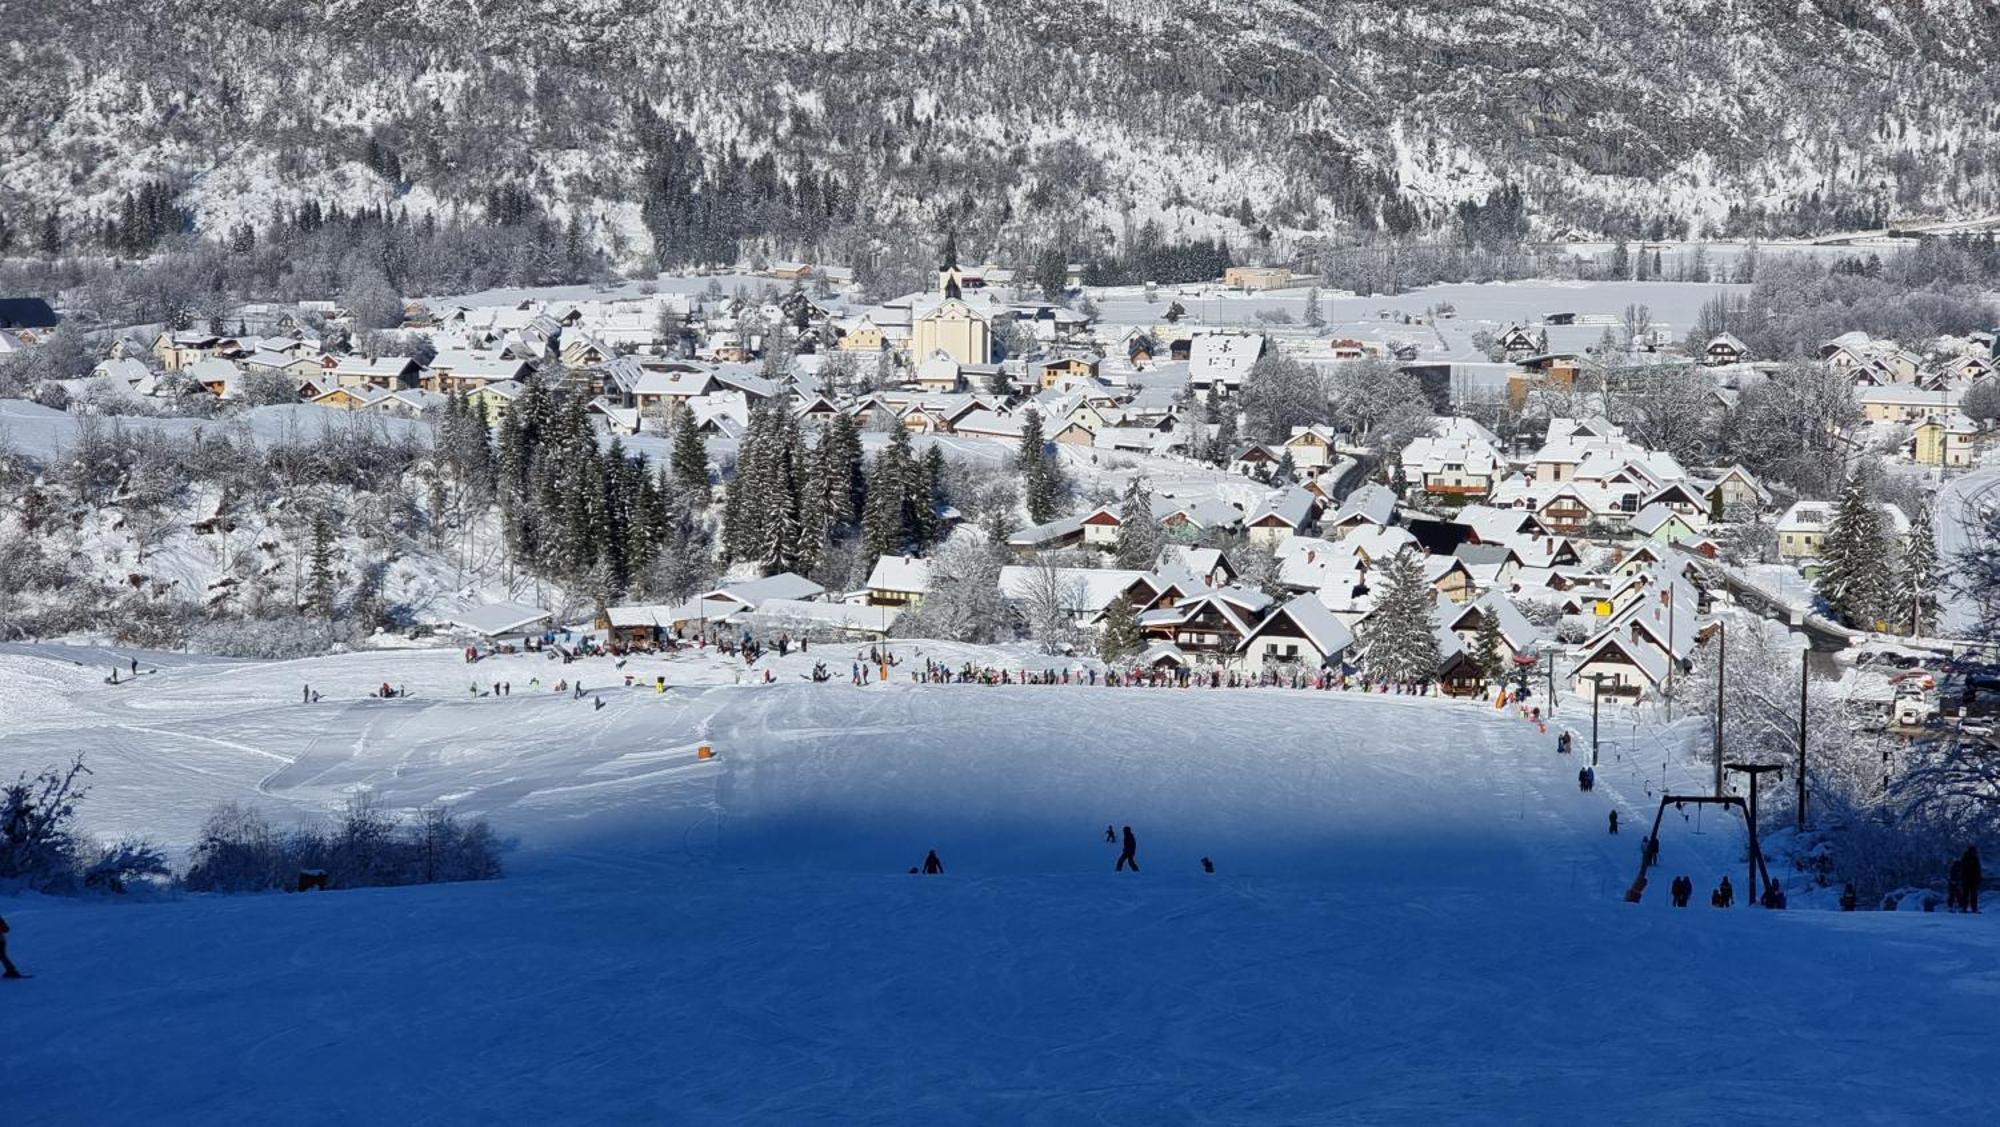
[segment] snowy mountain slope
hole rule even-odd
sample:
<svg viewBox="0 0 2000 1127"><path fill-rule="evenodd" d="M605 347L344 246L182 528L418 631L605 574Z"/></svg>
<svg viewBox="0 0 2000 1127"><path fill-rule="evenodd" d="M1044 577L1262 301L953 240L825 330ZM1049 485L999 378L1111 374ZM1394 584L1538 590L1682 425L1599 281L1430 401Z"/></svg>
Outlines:
<svg viewBox="0 0 2000 1127"><path fill-rule="evenodd" d="M1609 755L1598 794L1575 791L1574 762L1522 721L1473 705L1357 694L783 683L609 695L606 709L552 695L430 700L465 674L445 654L368 655L269 665L170 664L118 690L49 668L56 650L0 655L0 687L32 677L73 713L0 740L6 771L114 729L134 735L132 758L101 758L92 818L165 826L231 790L200 769L232 757L279 802L314 804L364 780L396 800L421 798L459 778L467 798L524 841L506 880L474 885L122 904L6 900L14 956L37 978L7 985L9 1020L40 1031L0 1056L10 1124L421 1121L1008 1121L1361 1120L1372 1122L1798 1120L1865 1110L1872 1118L1988 1121L2000 1106L1985 1054L1992 917L1670 909L1657 893L1637 908L1616 902L1636 859L1636 836L1603 833L1604 810L1644 806L1646 773ZM1739 864L1740 832L1670 828L1663 860L1706 886ZM1144 873L1115 876L1100 827L1132 822ZM388 678L422 691L408 702L361 702L356 684ZM730 679L727 665L705 660L673 670L691 686ZM713 741L721 758L682 769L667 762L698 738ZM317 710L282 702L307 677L332 691ZM932 846L948 866L942 879L902 875ZM116 1083L76 1084L105 1059L127 1062ZM140 787L119 780L150 754L160 771ZM197 735L217 741L206 760L188 754Z"/></svg>
<svg viewBox="0 0 2000 1127"><path fill-rule="evenodd" d="M764 3L355 0L329 3L87 0L25 7L0 83L0 210L26 231L51 207L85 230L143 182L165 176L206 231L263 223L305 201L479 215L496 184L516 184L631 257L653 243L640 209L665 173L658 154L692 152L733 206L765 216L752 234L780 253L849 229L962 227L981 247L1033 245L1056 233L1083 247L1119 236L1126 219L1159 219L1166 235L1247 234L1242 218L1285 234L1448 223L1454 206L1518 185L1539 231L1625 235L1814 230L1917 214L1962 215L2000 211L1992 149L1999 78L1985 62L2000 36L2000 13L1977 0L1931 0L1892 6L1619 0L1605 4L1383 0L1333 6L1270 0L1149 0L1139 3L775 0ZM661 148L663 131L684 133L691 149Z"/></svg>

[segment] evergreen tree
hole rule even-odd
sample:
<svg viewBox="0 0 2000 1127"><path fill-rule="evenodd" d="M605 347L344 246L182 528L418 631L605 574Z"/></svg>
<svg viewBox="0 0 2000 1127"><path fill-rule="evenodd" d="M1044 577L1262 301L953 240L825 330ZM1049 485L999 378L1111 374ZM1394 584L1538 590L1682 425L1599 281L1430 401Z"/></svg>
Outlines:
<svg viewBox="0 0 2000 1127"><path fill-rule="evenodd" d="M1165 542L1165 529L1153 513L1149 494L1137 476L1129 483L1120 508L1120 523L1114 549L1117 567L1131 569L1150 569L1154 567Z"/></svg>
<svg viewBox="0 0 2000 1127"><path fill-rule="evenodd" d="M917 472L907 428L897 427L889 445L877 454L869 481L863 526L864 550L870 560L883 555L900 555L906 552L914 539L909 502L914 493L913 482Z"/></svg>
<svg viewBox="0 0 2000 1127"><path fill-rule="evenodd" d="M1489 610L1482 608L1481 618L1472 649L1472 656L1476 660L1489 683L1503 681L1507 671L1507 660L1504 647L1505 643L1499 627L1498 616Z"/></svg>
<svg viewBox="0 0 2000 1127"><path fill-rule="evenodd" d="M832 490L829 495L831 521L835 527L851 527L861 519L867 496L867 487L861 438L853 417L843 412L832 419L825 438L828 444L827 459L827 473Z"/></svg>
<svg viewBox="0 0 2000 1127"><path fill-rule="evenodd" d="M1099 641L1099 654L1106 663L1114 663L1137 654L1143 649L1144 639L1139 626L1136 610L1128 600L1122 596L1113 599L1102 620L1102 631Z"/></svg>
<svg viewBox="0 0 2000 1127"><path fill-rule="evenodd" d="M1821 546L1817 590L1840 620L1864 629L1874 623L1882 611L1888 586L1885 580L1890 562L1882 512L1871 496L1863 475L1857 473L1846 481Z"/></svg>
<svg viewBox="0 0 2000 1127"><path fill-rule="evenodd" d="M1227 465L1234 451L1236 440L1236 412L1233 406L1223 404L1220 395L1220 381L1210 386L1206 399L1206 405L1209 418L1216 428L1206 447L1206 460L1217 466Z"/></svg>
<svg viewBox="0 0 2000 1127"><path fill-rule="evenodd" d="M333 562L334 542L331 527L324 513L316 513L312 521L307 594L307 608L311 613L330 620L334 617L336 597L336 582Z"/></svg>
<svg viewBox="0 0 2000 1127"><path fill-rule="evenodd" d="M1913 520L1898 572L1891 617L1897 627L1913 635L1928 635L1936 626L1940 606L1937 591L1937 553L1932 502L1927 498Z"/></svg>
<svg viewBox="0 0 2000 1127"><path fill-rule="evenodd" d="M1325 317L1322 303L1321 290L1316 286L1309 289L1305 302L1303 324L1316 331L1325 325Z"/></svg>
<svg viewBox="0 0 2000 1127"><path fill-rule="evenodd" d="M1419 555L1406 549L1389 560L1378 572L1372 584L1376 595L1373 610L1360 626L1361 661L1371 678L1395 684L1427 684L1435 678L1441 659L1434 629L1432 591L1424 579Z"/></svg>
<svg viewBox="0 0 2000 1127"><path fill-rule="evenodd" d="M945 460L940 447L932 442L917 463L917 472L913 475L909 504L913 535L920 551L927 551L941 539L944 531L942 511L946 503L945 490Z"/></svg>
<svg viewBox="0 0 2000 1127"><path fill-rule="evenodd" d="M1022 482L1024 499L1031 521L1038 525L1054 521L1061 511L1061 473L1050 457L1039 411L1030 410L1025 413L1024 429L1017 456L1017 463Z"/></svg>
<svg viewBox="0 0 2000 1127"><path fill-rule="evenodd" d="M684 408L676 412L670 455L670 464L673 481L694 509L705 508L709 502L709 464L704 441L698 432L692 411Z"/></svg>
<svg viewBox="0 0 2000 1127"><path fill-rule="evenodd" d="M1298 478L1296 462L1290 449L1286 448L1282 453L1279 461L1272 472L1271 478L1272 484L1294 484Z"/></svg>

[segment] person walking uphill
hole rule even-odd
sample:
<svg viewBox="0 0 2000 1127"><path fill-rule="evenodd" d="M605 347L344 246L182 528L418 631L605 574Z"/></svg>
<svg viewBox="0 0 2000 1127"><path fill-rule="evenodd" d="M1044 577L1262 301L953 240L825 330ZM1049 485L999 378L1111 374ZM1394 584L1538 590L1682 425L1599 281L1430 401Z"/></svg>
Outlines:
<svg viewBox="0 0 2000 1127"><path fill-rule="evenodd" d="M1123 849L1113 871L1123 871L1128 865L1133 872L1138 872L1139 868L1136 862L1136 838L1131 827L1128 825L1123 828Z"/></svg>
<svg viewBox="0 0 2000 1127"><path fill-rule="evenodd" d="M934 848L928 852L922 867L922 874L927 875L942 875L944 871L943 865Z"/></svg>

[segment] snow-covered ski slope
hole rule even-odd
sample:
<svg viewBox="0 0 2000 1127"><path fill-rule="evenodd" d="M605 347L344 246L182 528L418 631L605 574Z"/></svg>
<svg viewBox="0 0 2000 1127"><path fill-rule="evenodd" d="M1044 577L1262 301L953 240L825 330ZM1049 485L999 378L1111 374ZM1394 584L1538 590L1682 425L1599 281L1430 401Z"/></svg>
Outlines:
<svg viewBox="0 0 2000 1127"><path fill-rule="evenodd" d="M184 842L215 800L254 801L284 815L324 808L364 784L395 805L447 799L520 839L508 879L479 885L116 904L0 899L29 982L4 984L8 1047L0 1056L0 1116L10 1123L621 1122L1601 1122L1994 1121L2000 1082L1990 1067L1998 933L1981 917L1669 909L1662 878L1641 906L1620 904L1662 768L1643 735L1612 740L1597 792L1578 793L1575 762L1518 717L1432 700L1279 691L847 685L851 649L779 660L779 683L737 685L734 659L464 662L436 650L252 665L143 655L137 684L107 686L111 652L0 652L0 771L10 775L81 748L98 774L85 813L93 828ZM1740 826L1672 824L1664 838L1665 874L1742 881ZM1143 872L1114 875L1104 828L1132 824ZM513 697L471 697L472 676L513 682ZM670 677L667 693L622 688L623 672ZM944 878L905 875L933 847L948 867ZM580 675L605 707L550 691ZM413 694L391 702L361 698L385 679ZM816 658L836 669L834 684L801 681Z"/></svg>

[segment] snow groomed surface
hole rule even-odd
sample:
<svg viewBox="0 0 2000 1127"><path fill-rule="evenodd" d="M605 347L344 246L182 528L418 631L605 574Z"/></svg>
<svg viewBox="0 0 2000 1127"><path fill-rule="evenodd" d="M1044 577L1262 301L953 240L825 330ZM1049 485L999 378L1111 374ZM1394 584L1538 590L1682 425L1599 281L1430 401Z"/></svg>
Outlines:
<svg viewBox="0 0 2000 1127"><path fill-rule="evenodd" d="M479 663L432 651L246 665L143 656L137 684L106 687L109 654L0 653L0 771L10 775L83 748L97 773L86 819L101 834L143 830L180 845L216 800L253 801L283 818L331 806L358 785L399 806L446 798L519 840L507 880L476 885L113 904L20 898L0 902L30 981L5 985L10 1047L0 1055L0 1097L8 1123L1324 1121L1993 1121L2000 1103L1990 1056L1997 937L1987 918L1668 908L1664 875L1742 879L1740 825L1669 825L1657 890L1639 907L1620 903L1662 775L1652 744L1611 724L1597 791L1584 796L1549 733L1486 708L1427 700L1281 691L847 685L847 652L781 660L775 685L733 684L738 670L717 659ZM1106 825L1137 832L1141 874L1115 874ZM669 676L668 692L622 688L623 672ZM512 697L472 697L473 677L513 681ZM605 707L551 691L580 676ZM363 700L383 680L411 690L406 700ZM834 684L799 679L816 659L836 666ZM906 875L934 847L945 876Z"/></svg>

